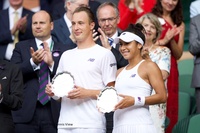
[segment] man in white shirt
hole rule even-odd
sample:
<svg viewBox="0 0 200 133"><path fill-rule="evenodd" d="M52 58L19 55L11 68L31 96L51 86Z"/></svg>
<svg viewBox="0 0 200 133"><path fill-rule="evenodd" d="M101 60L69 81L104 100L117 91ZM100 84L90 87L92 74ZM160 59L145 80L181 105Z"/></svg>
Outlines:
<svg viewBox="0 0 200 133"><path fill-rule="evenodd" d="M78 133L82 132L87 133L105 133L105 119L104 114L100 113L96 107L96 99L101 90L108 86L114 86L116 71L116 61L111 51L104 48L95 43L93 39L93 30L95 25L94 20L94 16L89 8L85 7L78 7L74 12L72 18L72 33L77 43L77 48L64 52L62 56L58 66L57 73L65 71L69 72L73 75L75 84L75 88L66 95L68 95L61 98L61 108L59 120L58 125L58 133ZM60 97L55 97L49 84L46 89L46 93L50 96L58 100Z"/></svg>

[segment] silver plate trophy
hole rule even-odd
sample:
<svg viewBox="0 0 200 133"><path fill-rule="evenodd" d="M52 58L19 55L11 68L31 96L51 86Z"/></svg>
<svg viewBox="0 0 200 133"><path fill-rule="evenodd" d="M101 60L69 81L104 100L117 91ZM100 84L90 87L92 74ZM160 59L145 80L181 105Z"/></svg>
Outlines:
<svg viewBox="0 0 200 133"><path fill-rule="evenodd" d="M74 87L74 77L70 74L72 73L66 72L61 72L57 74L56 74L52 80L52 90L55 96L62 97L67 96L69 91L71 91Z"/></svg>
<svg viewBox="0 0 200 133"><path fill-rule="evenodd" d="M98 96L97 101L97 107L100 112L104 113L108 113L114 111L114 108L117 103L118 105L119 99L119 97L115 89L113 88L115 87L108 87L108 86L103 90L102 90Z"/></svg>

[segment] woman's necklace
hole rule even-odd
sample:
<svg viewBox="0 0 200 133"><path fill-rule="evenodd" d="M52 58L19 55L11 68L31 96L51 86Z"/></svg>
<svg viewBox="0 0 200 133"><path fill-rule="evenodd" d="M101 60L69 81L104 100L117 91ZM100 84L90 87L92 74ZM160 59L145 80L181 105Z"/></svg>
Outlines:
<svg viewBox="0 0 200 133"><path fill-rule="evenodd" d="M150 50L152 49L154 45L152 44L148 49L148 51L152 51Z"/></svg>

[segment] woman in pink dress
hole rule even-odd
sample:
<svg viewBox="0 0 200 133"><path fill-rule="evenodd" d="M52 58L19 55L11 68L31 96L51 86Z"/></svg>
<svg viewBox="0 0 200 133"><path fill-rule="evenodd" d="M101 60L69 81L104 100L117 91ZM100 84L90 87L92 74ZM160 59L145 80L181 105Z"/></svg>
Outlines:
<svg viewBox="0 0 200 133"><path fill-rule="evenodd" d="M159 17L162 24L163 29L162 33L161 38L158 42L159 45L164 45L168 47L171 51L171 65L170 74L168 78L167 86L168 90L167 111L167 116L170 120L170 123L167 129L166 128L166 133L171 133L174 126L177 122L178 118L178 96L179 86L178 77L179 77L177 64L177 60L181 57L183 52L184 38L185 30L185 26L183 22L183 16L182 9L181 0L157 0L156 6L152 9L152 13Z"/></svg>

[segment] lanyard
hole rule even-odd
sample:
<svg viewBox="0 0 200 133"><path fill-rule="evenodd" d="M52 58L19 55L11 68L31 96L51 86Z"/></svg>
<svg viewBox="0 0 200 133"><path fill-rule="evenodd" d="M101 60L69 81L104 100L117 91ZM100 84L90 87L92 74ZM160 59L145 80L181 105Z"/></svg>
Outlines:
<svg viewBox="0 0 200 133"><path fill-rule="evenodd" d="M53 51L54 41L52 39L50 46L50 48L49 46L51 53ZM42 47L44 48L43 45ZM41 45L40 44L40 46L41 46Z"/></svg>

